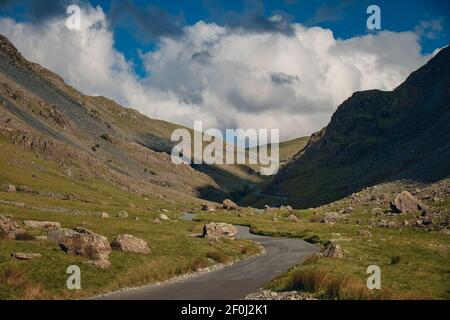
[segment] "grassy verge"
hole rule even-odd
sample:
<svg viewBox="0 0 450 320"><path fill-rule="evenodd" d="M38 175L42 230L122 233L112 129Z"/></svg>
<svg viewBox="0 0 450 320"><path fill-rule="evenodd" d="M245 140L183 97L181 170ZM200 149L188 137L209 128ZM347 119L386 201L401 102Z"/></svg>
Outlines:
<svg viewBox="0 0 450 320"><path fill-rule="evenodd" d="M333 259L329 258L311 259L306 263L296 267L267 285L270 288L278 291L293 290L313 292L318 298L333 299L407 299L412 298L435 299L450 299L450 270L448 262L450 258L450 236L443 234L415 229L411 227L401 229L372 227L368 227L369 221L374 218L368 206L354 207L355 211L347 221L341 221L332 225L319 222L313 212L323 213L331 209L319 208L312 210L296 210L292 213L298 216L299 222L289 221L287 212L277 212L275 220L273 212L269 214L253 213L253 209L245 209L240 217L236 213L219 210L213 214L209 213L200 215L199 219L203 221L220 221L250 226L253 232L265 235L295 237L322 244L332 240L339 243L344 251L344 259ZM381 290L367 291L366 282L369 275L366 271L369 265L378 265L381 269ZM385 219L402 221L415 216L413 213ZM370 237L358 234L360 230L370 230ZM448 203L448 199L442 203Z"/></svg>
<svg viewBox="0 0 450 320"><path fill-rule="evenodd" d="M29 241L0 240L0 299L66 299L83 298L132 286L138 286L165 280L177 275L193 271L220 262L243 258L250 253L255 245L247 241L222 240L217 242L210 242L206 239L190 237L189 233L201 233L202 223L178 220L183 210L180 206L159 198L129 193L92 178L69 178L61 172L61 168L56 163L46 161L1 139L0 170L0 214L10 215L19 223L29 219L59 221L64 228L82 226L107 237L111 241L119 234L128 233L144 239L151 249L150 255L143 255L113 251L109 257L112 266L105 271L88 264L85 258L64 253L54 244L44 241L33 240ZM66 272L68 265L78 265L81 269L81 290L67 290L66 283L69 276ZM10 254L14 252L33 252L41 254L41 258L25 261L13 259ZM26 186L41 193L29 192L19 192L9 193L5 191L8 184L19 186ZM172 219L158 224L153 223L153 219L159 216L162 211ZM34 236L46 235L46 230L27 228L27 233ZM125 219L114 217L121 210L126 210L130 216ZM51 193L62 195L70 194L74 197L65 200L51 195ZM97 212L107 212L111 218L100 218ZM218 254L215 259L208 258L212 252Z"/></svg>

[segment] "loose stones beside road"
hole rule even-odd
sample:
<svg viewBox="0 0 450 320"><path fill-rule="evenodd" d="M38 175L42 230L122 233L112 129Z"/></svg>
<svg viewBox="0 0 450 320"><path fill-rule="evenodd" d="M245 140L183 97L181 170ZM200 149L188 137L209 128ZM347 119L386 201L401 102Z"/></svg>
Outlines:
<svg viewBox="0 0 450 320"><path fill-rule="evenodd" d="M29 220L25 220L24 223L25 226L33 228L60 228L61 226L62 225L58 222L50 221L43 221Z"/></svg>
<svg viewBox="0 0 450 320"><path fill-rule="evenodd" d="M117 217L120 218L128 218L129 215L128 214L125 210L121 210L123 211L118 212Z"/></svg>
<svg viewBox="0 0 450 320"><path fill-rule="evenodd" d="M49 240L59 245L62 250L68 253L82 256L91 259L91 263L96 266L103 268L107 268L110 264L108 260L109 255L111 252L111 248L107 238L103 236L84 228L77 228L71 229L62 228L58 229L51 229L48 233L48 240Z"/></svg>
<svg viewBox="0 0 450 320"><path fill-rule="evenodd" d="M159 213L159 219L164 220L170 220L170 218L166 215L161 213L160 215Z"/></svg>
<svg viewBox="0 0 450 320"><path fill-rule="evenodd" d="M205 225L203 229L203 237L210 238L218 239L219 238L225 238L234 239L238 231L236 227L231 224L223 223L216 223L212 222L210 223Z"/></svg>
<svg viewBox="0 0 450 320"><path fill-rule="evenodd" d="M111 244L111 247L118 250L126 252L138 253L143 254L147 254L151 252L146 241L129 234L121 234L116 237Z"/></svg>
<svg viewBox="0 0 450 320"><path fill-rule="evenodd" d="M4 239L13 240L15 239L17 235L25 233L25 230L21 228L19 224L15 221L11 217L3 215L0 215L0 239Z"/></svg>

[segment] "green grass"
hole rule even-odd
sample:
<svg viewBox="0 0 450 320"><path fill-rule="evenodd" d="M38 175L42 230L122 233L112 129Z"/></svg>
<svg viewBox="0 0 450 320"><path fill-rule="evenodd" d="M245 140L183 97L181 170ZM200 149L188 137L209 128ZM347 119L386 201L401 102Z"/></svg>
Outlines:
<svg viewBox="0 0 450 320"><path fill-rule="evenodd" d="M11 215L19 224L28 219L57 221L67 228L82 226L105 236L111 241L119 234L128 233L146 240L151 250L150 255L143 255L113 251L110 256L111 267L104 270L89 265L86 258L64 253L54 244L35 240L31 241L1 241L0 250L0 299L40 299L83 298L131 286L138 286L165 280L177 275L196 270L212 263L206 256L211 252L220 252L222 259L230 260L244 258L246 254L244 248L255 245L248 241L227 240L211 243L206 239L189 237L188 233L201 233L203 224L179 220L179 216L184 212L180 204L174 204L163 199L125 192L102 181L91 178L80 179L66 177L58 164L44 160L31 153L11 144L5 138L0 138L0 146L2 150L0 157L0 214ZM5 192L6 184L23 185L44 193L52 192L59 195L72 194L75 200L64 200L49 196L23 192L9 193ZM74 264L81 267L81 290L70 290L66 289L67 267ZM41 253L42 257L27 261L14 260L11 256L12 251ZM161 224L155 224L151 221L160 214L159 208L165 208L172 221L165 221ZM45 230L26 228L28 233L35 236L46 234ZM124 209L130 214L128 219L115 218L115 214ZM97 212L108 212L111 218L103 219L98 217ZM18 202L26 204L25 207L16 206ZM63 213L57 212L62 208L67 210Z"/></svg>
<svg viewBox="0 0 450 320"><path fill-rule="evenodd" d="M373 217L369 212L369 208L364 206L356 207L348 222L339 222L333 225L315 222L313 210L295 210L300 222L292 222L288 220L288 213L277 212L278 221L273 221L273 214L251 214L252 209L245 209L242 217L226 211L218 211L215 215L205 214L200 215L200 221L220 221L251 226L252 231L259 234L300 238L323 245L330 240L338 241L345 253L344 259L332 259L328 258L312 259L308 264L298 266L269 284L268 287L275 290L291 290L293 280L299 272L312 271L329 275L325 283L338 284L342 282L343 289L342 294L331 295L325 293L327 284L315 294L321 298L382 298L391 299L414 298L450 299L450 237L436 232L431 232L409 228L403 230L373 227L369 229L373 237L366 237L358 235L359 230L367 229L367 224ZM381 269L381 276L382 288L378 292L367 295L358 289L364 287L368 276L365 271L369 265L378 265ZM382 218L401 221L414 218L413 214L396 217ZM323 213L332 209L318 208L316 212ZM345 291L346 285L350 291ZM307 278L313 277L309 274Z"/></svg>

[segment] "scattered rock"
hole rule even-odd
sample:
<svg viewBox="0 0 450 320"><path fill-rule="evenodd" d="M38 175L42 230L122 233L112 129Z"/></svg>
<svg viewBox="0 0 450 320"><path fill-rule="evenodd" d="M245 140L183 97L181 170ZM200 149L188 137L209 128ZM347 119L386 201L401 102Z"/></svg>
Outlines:
<svg viewBox="0 0 450 320"><path fill-rule="evenodd" d="M45 229L52 228L60 228L61 226L62 225L58 222L50 221L41 221L29 220L25 220L24 223L25 226L33 228L47 228Z"/></svg>
<svg viewBox="0 0 450 320"><path fill-rule="evenodd" d="M109 218L110 217L108 213L104 212L101 212L99 215L100 218Z"/></svg>
<svg viewBox="0 0 450 320"><path fill-rule="evenodd" d="M119 212L118 211L117 216L119 218L128 218L129 215L128 214L125 210L123 210Z"/></svg>
<svg viewBox="0 0 450 320"><path fill-rule="evenodd" d="M146 241L129 234L121 234L116 237L111 244L111 247L118 250L126 252L138 253L143 254L147 254L151 252Z"/></svg>
<svg viewBox="0 0 450 320"><path fill-rule="evenodd" d="M48 239L48 237L46 236L35 236L35 239L39 241L47 241Z"/></svg>
<svg viewBox="0 0 450 320"><path fill-rule="evenodd" d="M25 233L25 230L16 222L10 217L4 215L0 215L0 239L4 239L13 240L19 235Z"/></svg>
<svg viewBox="0 0 450 320"><path fill-rule="evenodd" d="M267 213L270 211L270 206L266 205L264 207L264 212Z"/></svg>
<svg viewBox="0 0 450 320"><path fill-rule="evenodd" d="M32 253L16 252L12 252L11 255L14 258L20 260L30 260L32 259L41 257L41 254L37 253Z"/></svg>
<svg viewBox="0 0 450 320"><path fill-rule="evenodd" d="M367 237L371 237L372 235L370 231L368 230L362 229L364 230L359 230L358 235L360 236Z"/></svg>
<svg viewBox="0 0 450 320"><path fill-rule="evenodd" d="M227 238L234 239L238 231L238 230L234 225L225 223L218 223L212 222L210 223L205 225L203 229L203 237L210 238L216 238L214 239L223 238Z"/></svg>
<svg viewBox="0 0 450 320"><path fill-rule="evenodd" d="M13 193L17 191L16 187L15 186L10 184L10 186L9 184L6 188L6 191L9 193Z"/></svg>
<svg viewBox="0 0 450 320"><path fill-rule="evenodd" d="M209 204L202 204L201 209L201 211L215 211L215 208Z"/></svg>
<svg viewBox="0 0 450 320"><path fill-rule="evenodd" d="M287 206L282 205L280 208L280 210L288 211L292 211L294 209L289 205L285 205Z"/></svg>
<svg viewBox="0 0 450 320"><path fill-rule="evenodd" d="M333 224L337 222L339 220L343 217L336 212L327 212L323 218L322 218L321 222L324 223L329 224Z"/></svg>
<svg viewBox="0 0 450 320"><path fill-rule="evenodd" d="M407 191L402 191L401 193L397 195L395 199L390 203L391 211L394 213L414 213L421 210L428 210L428 207L422 203L416 198L413 196Z"/></svg>
<svg viewBox="0 0 450 320"><path fill-rule="evenodd" d="M371 211L372 214L375 215L380 215L384 214L384 211L382 209L378 207L374 207Z"/></svg>
<svg viewBox="0 0 450 320"><path fill-rule="evenodd" d="M269 290L261 289L257 291L257 292L249 294L250 295L245 296L245 300L316 300L308 294L295 291L275 292Z"/></svg>
<svg viewBox="0 0 450 320"><path fill-rule="evenodd" d="M166 215L161 213L160 215L159 213L159 218L162 220L170 220L170 218Z"/></svg>
<svg viewBox="0 0 450 320"><path fill-rule="evenodd" d="M288 219L290 220L288 221L298 222L298 217L296 215L292 214L290 214Z"/></svg>
<svg viewBox="0 0 450 320"><path fill-rule="evenodd" d="M59 245L62 250L68 253L82 256L91 259L91 263L99 267L104 268L108 267L109 265L108 257L111 252L111 248L107 238L84 228L77 228L71 229L62 228L58 229L51 229L48 233L48 239L53 242Z"/></svg>
<svg viewBox="0 0 450 320"><path fill-rule="evenodd" d="M161 224L162 222L157 218L156 217L153 221L154 224Z"/></svg>
<svg viewBox="0 0 450 320"><path fill-rule="evenodd" d="M231 200L229 199L225 199L222 204L223 204L223 208L229 210L235 210L239 209L239 206Z"/></svg>
<svg viewBox="0 0 450 320"><path fill-rule="evenodd" d="M322 252L322 256L324 257L333 258L343 258L343 252L339 244L334 242L330 242L324 249Z"/></svg>

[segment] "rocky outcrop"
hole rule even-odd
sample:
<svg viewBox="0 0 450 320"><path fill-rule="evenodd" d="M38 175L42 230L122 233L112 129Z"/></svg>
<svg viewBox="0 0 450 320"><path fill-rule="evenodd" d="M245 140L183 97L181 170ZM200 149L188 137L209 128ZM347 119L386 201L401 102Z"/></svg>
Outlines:
<svg viewBox="0 0 450 320"><path fill-rule="evenodd" d="M126 252L138 253L143 254L149 254L150 250L146 241L129 234L121 234L116 237L111 244L111 247L114 249Z"/></svg>
<svg viewBox="0 0 450 320"><path fill-rule="evenodd" d="M239 206L231 200L230 199L226 199L221 203L223 204L223 208L229 210L238 210L239 208Z"/></svg>
<svg viewBox="0 0 450 320"><path fill-rule="evenodd" d="M416 198L407 191L403 191L397 195L395 199L390 203L391 211L394 213L414 213L422 210L427 211L428 207L422 203Z"/></svg>
<svg viewBox="0 0 450 320"><path fill-rule="evenodd" d="M108 213L104 212L101 212L99 215L100 218L109 218L110 217Z"/></svg>
<svg viewBox="0 0 450 320"><path fill-rule="evenodd" d="M128 218L129 215L128 214L125 210L123 210L117 213L117 215L118 218L124 218L122 219Z"/></svg>
<svg viewBox="0 0 450 320"><path fill-rule="evenodd" d="M205 225L203 229L203 237L217 239L221 238L225 238L234 239L238 231L236 227L231 224L223 223L218 223L212 222L210 223Z"/></svg>
<svg viewBox="0 0 450 320"><path fill-rule="evenodd" d="M164 220L170 220L170 218L166 215L161 213L160 215L159 213L159 219Z"/></svg>
<svg viewBox="0 0 450 320"><path fill-rule="evenodd" d="M24 223L25 226L33 228L60 228L61 226L62 225L58 222L48 221L41 221L29 220L25 220Z"/></svg>
<svg viewBox="0 0 450 320"><path fill-rule="evenodd" d="M103 268L109 267L110 264L108 260L109 255L111 252L111 248L107 238L103 236L84 228L77 228L71 229L61 228L59 229L53 229L48 232L48 240L58 244L62 250L68 253L82 256L91 259L91 263L96 266Z"/></svg>
<svg viewBox="0 0 450 320"><path fill-rule="evenodd" d="M11 258L12 257L19 260L29 260L41 257L41 254L37 253L32 253L16 252L12 252L11 254Z"/></svg>
<svg viewBox="0 0 450 320"><path fill-rule="evenodd" d="M332 258L343 258L343 252L339 244L334 242L331 242L323 249L322 254L323 257Z"/></svg>
<svg viewBox="0 0 450 320"><path fill-rule="evenodd" d="M0 239L5 239L12 240L16 239L17 236L25 233L25 230L15 221L11 217L3 215L0 215Z"/></svg>

